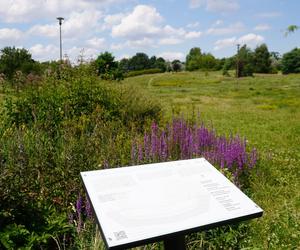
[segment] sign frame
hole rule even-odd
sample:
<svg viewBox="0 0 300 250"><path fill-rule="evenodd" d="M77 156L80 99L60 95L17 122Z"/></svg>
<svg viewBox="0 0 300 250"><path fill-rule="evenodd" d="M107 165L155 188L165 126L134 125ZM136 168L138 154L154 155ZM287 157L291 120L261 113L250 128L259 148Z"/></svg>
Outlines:
<svg viewBox="0 0 300 250"><path fill-rule="evenodd" d="M93 171L88 171L84 172L81 172L80 175L83 182L87 197L89 201L97 222L102 239L104 241L105 245L108 250L121 250L136 247L143 245L154 243L160 241L164 241L166 246L166 241L169 244L177 240L177 243L183 240L184 242L184 235L188 234L207 230L222 226L236 223L252 219L261 217L263 214L263 210L258 206L247 196L254 204L258 208L257 212L242 216L203 225L185 229L186 230L182 230L147 238L133 241L123 244L112 246L109 245L107 237L104 232L101 222L98 217L94 206L93 201L90 196L89 191L86 185L85 180L86 174L89 172L95 172ZM98 171L104 171L109 170L118 171L118 169L128 168L135 167L140 167L167 163L168 164L180 162L185 162L203 159L207 162L204 158L197 158L195 159L185 160L166 162L160 163L156 163L125 167L109 169L101 170L95 170ZM214 168L228 180L222 173L208 162L213 168Z"/></svg>

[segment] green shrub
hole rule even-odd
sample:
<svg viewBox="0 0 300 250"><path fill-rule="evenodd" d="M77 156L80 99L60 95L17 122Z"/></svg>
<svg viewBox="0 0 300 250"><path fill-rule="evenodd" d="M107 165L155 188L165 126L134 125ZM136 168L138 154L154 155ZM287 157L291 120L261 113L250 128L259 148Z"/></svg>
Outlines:
<svg viewBox="0 0 300 250"><path fill-rule="evenodd" d="M147 74L153 74L160 73L164 72L160 69L153 68L155 69L146 69L142 70L130 71L124 74L124 77L131 77Z"/></svg>
<svg viewBox="0 0 300 250"><path fill-rule="evenodd" d="M144 95L137 89L133 90L123 85L100 81L97 77L89 73L87 69L66 67L59 72L59 76L50 74L40 86L25 87L18 95L6 99L1 117L3 122L0 131L0 212L0 229L1 241L0 248L18 248L22 247L33 248L56 248L53 244L65 234L71 239L73 227L65 229L67 222L56 223L49 221L53 214L57 214L58 218L67 218L66 213L71 209L70 204L82 189L82 185L79 176L80 172L104 167L108 164L112 166L128 165L130 160L131 139L137 130L141 130L153 119L159 119L161 111L160 106L150 98ZM73 243L70 239L66 244Z"/></svg>

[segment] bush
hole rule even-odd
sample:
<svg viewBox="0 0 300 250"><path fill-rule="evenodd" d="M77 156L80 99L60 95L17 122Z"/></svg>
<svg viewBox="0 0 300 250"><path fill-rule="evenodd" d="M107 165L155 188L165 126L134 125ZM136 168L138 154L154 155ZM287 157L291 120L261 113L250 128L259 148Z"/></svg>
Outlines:
<svg viewBox="0 0 300 250"><path fill-rule="evenodd" d="M296 48L291 51L283 55L283 56L281 64L282 68L282 72L283 74L294 73L300 73L300 49L298 48Z"/></svg>
<svg viewBox="0 0 300 250"><path fill-rule="evenodd" d="M147 74L153 74L160 73L164 72L160 69L143 69L145 70L130 71L124 74L124 77L131 77Z"/></svg>
<svg viewBox="0 0 300 250"><path fill-rule="evenodd" d="M72 244L73 228L64 228L68 224L66 215L71 209L70 204L82 190L82 186L79 173L87 170L103 168L108 165L113 166L128 165L130 160L131 139L138 129L142 129L153 119L159 119L161 110L159 105L136 89L132 90L125 86L101 82L97 78L81 68L74 69L67 67L60 71L60 77L51 75L39 86L27 87L15 97L6 100L4 110L1 116L3 125L0 129L0 168L1 172L0 179L0 231L1 239L0 248L18 248L23 247L34 248L39 247L51 249L55 248L53 237L61 240L64 233L69 240L66 244ZM58 218L64 217L66 221L52 222L53 214L57 214ZM31 245L33 236L35 234L34 245Z"/></svg>

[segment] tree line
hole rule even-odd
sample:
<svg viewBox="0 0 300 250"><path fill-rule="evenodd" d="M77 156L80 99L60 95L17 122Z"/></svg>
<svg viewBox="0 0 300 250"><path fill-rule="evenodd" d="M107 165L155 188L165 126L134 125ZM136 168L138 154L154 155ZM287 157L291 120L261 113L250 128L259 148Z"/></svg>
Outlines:
<svg viewBox="0 0 300 250"><path fill-rule="evenodd" d="M281 56L278 52L269 52L268 48L266 44L261 44L253 50L245 45L241 47L236 55L226 58L216 58L210 53L203 53L199 47L191 48L184 61L176 60L168 61L161 57L152 56L150 57L145 53L140 52L129 58L124 58L119 61L116 60L112 53L106 51L98 55L96 59L88 63L101 78L112 80L118 80L126 77L144 74L174 71L176 72L184 70L191 71L201 70L203 71L222 70L224 75L229 75L230 71L235 70L237 77L251 76L255 73L276 73L280 70L283 74L294 73L300 73L300 48L295 48ZM57 70L61 65L60 61L45 62L41 63L32 59L32 57L28 50L23 48L5 47L0 51L0 80L6 79L10 81L21 74L32 79L37 76L42 75L48 69ZM69 64L65 60L63 64Z"/></svg>

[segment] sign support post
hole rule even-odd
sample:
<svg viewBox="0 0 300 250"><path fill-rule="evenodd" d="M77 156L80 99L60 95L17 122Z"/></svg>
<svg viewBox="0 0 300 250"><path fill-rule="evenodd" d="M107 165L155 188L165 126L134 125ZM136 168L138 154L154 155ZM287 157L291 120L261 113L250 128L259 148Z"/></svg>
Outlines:
<svg viewBox="0 0 300 250"><path fill-rule="evenodd" d="M185 236L183 235L179 236L178 236L167 238L164 241L164 249L167 250L186 250L185 241Z"/></svg>

